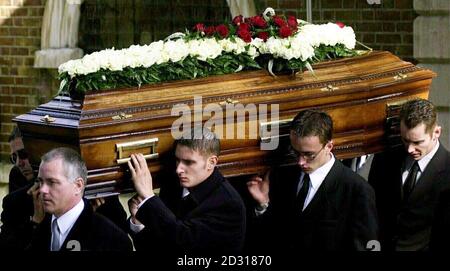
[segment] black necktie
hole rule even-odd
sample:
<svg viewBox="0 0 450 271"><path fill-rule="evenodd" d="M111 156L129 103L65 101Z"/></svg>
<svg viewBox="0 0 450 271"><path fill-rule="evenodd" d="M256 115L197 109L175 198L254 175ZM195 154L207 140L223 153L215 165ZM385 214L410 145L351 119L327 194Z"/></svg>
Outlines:
<svg viewBox="0 0 450 271"><path fill-rule="evenodd" d="M403 199L406 200L408 199L415 186L417 177L417 175L420 169L417 161L416 160L410 170L408 175L403 186Z"/></svg>
<svg viewBox="0 0 450 271"><path fill-rule="evenodd" d="M304 205L309 189L310 183L310 179L309 174L305 174L303 178L303 184L298 194L297 195L297 203L299 207L300 212L304 211L303 210Z"/></svg>

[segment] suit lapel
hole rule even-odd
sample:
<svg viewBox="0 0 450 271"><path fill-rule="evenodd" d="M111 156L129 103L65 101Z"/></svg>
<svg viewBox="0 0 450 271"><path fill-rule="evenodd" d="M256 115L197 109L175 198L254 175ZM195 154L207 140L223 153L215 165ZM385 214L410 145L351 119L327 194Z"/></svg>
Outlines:
<svg viewBox="0 0 450 271"><path fill-rule="evenodd" d="M86 236L89 232L89 228L90 228L88 224L90 220L89 217L93 215L93 211L91 208L91 206L88 201L85 200L84 203L85 203L84 208L78 219L76 221L69 233L64 241L63 245L61 246L61 250L71 250L72 246L68 245L67 243L72 240L78 241L82 246L87 244L86 243L86 239L87 240ZM86 247L81 247L81 249L86 249Z"/></svg>
<svg viewBox="0 0 450 271"><path fill-rule="evenodd" d="M413 190L409 199L408 202L414 202L423 198L424 195L428 194L428 192L433 183L436 178L441 172L445 170L446 152L444 148L440 145L436 153L431 160L418 180L416 186Z"/></svg>
<svg viewBox="0 0 450 271"><path fill-rule="evenodd" d="M302 213L302 217L312 217L324 214L326 209L336 205L328 203L330 200L329 193L334 193L336 189L336 182L341 173L341 164L336 159L330 171L327 175L316 193L311 201L307 206Z"/></svg>

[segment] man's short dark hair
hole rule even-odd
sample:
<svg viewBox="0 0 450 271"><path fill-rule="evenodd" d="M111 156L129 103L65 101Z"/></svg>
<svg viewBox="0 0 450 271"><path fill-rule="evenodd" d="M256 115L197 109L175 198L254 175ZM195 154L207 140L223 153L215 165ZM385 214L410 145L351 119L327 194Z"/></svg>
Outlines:
<svg viewBox="0 0 450 271"><path fill-rule="evenodd" d="M304 110L299 112L293 120L292 119L290 130L295 133L298 137L318 136L321 143L325 144L332 139L333 123L331 117L326 113L322 111L316 110Z"/></svg>
<svg viewBox="0 0 450 271"><path fill-rule="evenodd" d="M400 113L400 119L405 125L409 130L424 122L426 128L426 132L432 132L432 130L435 126L437 122L437 114L434 105L430 101L423 99L413 99L403 104Z"/></svg>
<svg viewBox="0 0 450 271"><path fill-rule="evenodd" d="M175 140L174 144L175 148L178 145L186 146L192 150L197 151L204 156L214 155L219 156L220 152L220 141L215 134L206 128L198 127L194 127L196 128L191 129L188 134L183 134L182 138Z"/></svg>
<svg viewBox="0 0 450 271"><path fill-rule="evenodd" d="M18 127L19 126L14 126L14 127L8 139L8 142L11 142L17 138L22 138L22 135Z"/></svg>
<svg viewBox="0 0 450 271"><path fill-rule="evenodd" d="M63 160L63 165L66 171L66 176L72 183L76 179L80 177L82 178L85 185L87 180L87 169L84 161L78 152L72 149L65 147L60 147L51 150L45 154L41 157L41 163L46 163L54 160L59 158Z"/></svg>

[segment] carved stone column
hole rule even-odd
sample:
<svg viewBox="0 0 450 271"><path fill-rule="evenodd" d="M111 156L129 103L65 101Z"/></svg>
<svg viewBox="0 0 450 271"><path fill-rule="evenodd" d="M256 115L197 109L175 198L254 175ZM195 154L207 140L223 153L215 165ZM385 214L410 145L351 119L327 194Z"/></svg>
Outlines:
<svg viewBox="0 0 450 271"><path fill-rule="evenodd" d="M430 99L437 107L439 114L439 121L443 129L443 133L441 136L441 141L448 149L450 146L450 0L414 0L414 9L419 15L414 22L414 56L419 62L421 66L435 71L438 75L433 81L430 94Z"/></svg>

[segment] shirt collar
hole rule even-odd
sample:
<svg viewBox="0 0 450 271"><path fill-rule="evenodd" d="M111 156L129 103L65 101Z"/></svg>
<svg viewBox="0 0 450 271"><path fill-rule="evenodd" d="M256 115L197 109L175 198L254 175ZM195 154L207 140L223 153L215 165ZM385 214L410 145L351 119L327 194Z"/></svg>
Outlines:
<svg viewBox="0 0 450 271"><path fill-rule="evenodd" d="M220 172L219 172L217 168L215 168L212 174L205 180L196 186L189 189L191 196L197 204L203 201L216 187L220 185L224 179ZM184 194L184 190L183 188L183 192Z"/></svg>
<svg viewBox="0 0 450 271"><path fill-rule="evenodd" d="M190 193L188 189L183 187L182 194L182 198L184 198L190 194Z"/></svg>
<svg viewBox="0 0 450 271"><path fill-rule="evenodd" d="M81 199L74 207L64 214L58 218L56 218L53 214L52 217L52 224L55 219L57 219L58 226L61 234L65 236L66 232L70 230L78 218L81 214L84 208L84 201Z"/></svg>
<svg viewBox="0 0 450 271"><path fill-rule="evenodd" d="M335 161L335 158L333 154L329 154L331 155L331 159L323 165L308 175L310 176L311 186L316 190L317 190L331 169Z"/></svg>

